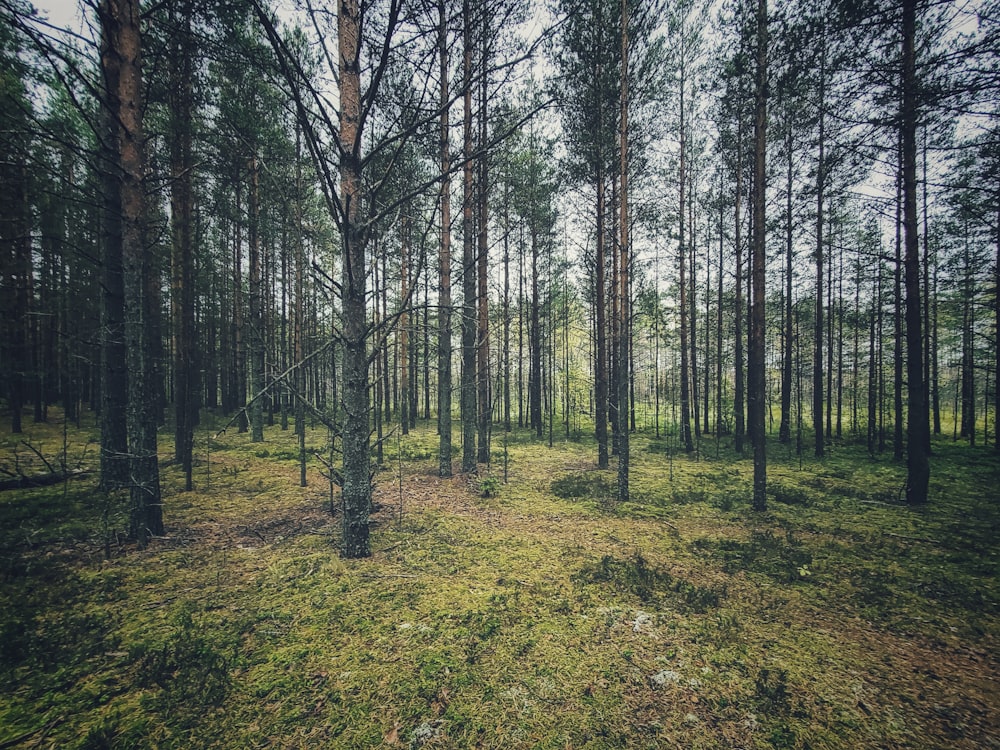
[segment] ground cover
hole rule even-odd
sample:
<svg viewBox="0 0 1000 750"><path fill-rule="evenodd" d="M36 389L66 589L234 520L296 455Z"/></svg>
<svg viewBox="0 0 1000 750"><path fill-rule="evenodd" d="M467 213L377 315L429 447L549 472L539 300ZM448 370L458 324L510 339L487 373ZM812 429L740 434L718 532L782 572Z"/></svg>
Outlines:
<svg viewBox="0 0 1000 750"><path fill-rule="evenodd" d="M433 425L388 440L377 480L373 559L344 562L336 554L339 529L319 460L311 460L308 488L299 488L294 436L273 426L262 445L206 419L199 433L194 492L181 493L182 477L161 446L167 535L140 552L123 540L123 499L98 493L92 473L55 486L0 492L0 747L399 747L1000 748L998 536L1000 462L990 451L937 441L930 507L913 511L899 504L902 468L845 444L818 463L776 445L771 449L769 512L749 511L751 463L708 441L695 457L680 456L668 438L634 437L632 502L613 502L614 474L593 470L593 444L558 440L552 448L522 432L494 436L493 464L475 477L438 478ZM93 424L66 429L58 420L0 440L0 466L41 470L39 453L70 468L93 468L97 458ZM308 433L308 446L322 451L326 437L318 428Z"/></svg>

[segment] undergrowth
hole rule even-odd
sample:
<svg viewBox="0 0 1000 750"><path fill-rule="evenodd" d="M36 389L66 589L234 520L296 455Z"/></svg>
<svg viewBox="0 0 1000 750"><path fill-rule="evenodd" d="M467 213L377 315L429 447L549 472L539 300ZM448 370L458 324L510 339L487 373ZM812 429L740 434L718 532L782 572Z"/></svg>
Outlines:
<svg viewBox="0 0 1000 750"><path fill-rule="evenodd" d="M437 478L437 441L432 424L386 439L382 466L375 476L377 513L371 560L343 561L337 555L340 518L332 515L323 465L325 430L308 430L308 487L298 487L298 448L293 432L268 427L263 445L206 413L196 439L195 491L183 493L180 467L162 462L167 535L140 552L125 539L125 496L100 493L93 474L54 487L0 492L0 745L80 748L309 747L657 748L988 747L1000 744L997 686L999 511L995 500L1000 470L994 454L944 441L935 443L931 504L916 510L898 504L903 468L854 446L833 446L823 462L775 449L769 465L769 511L750 512L751 463L707 439L688 457L667 439L633 438L632 498L616 502L614 472L595 470L592 440L557 441L552 449L525 430L506 435L506 468L498 460L474 477ZM0 436L0 464L29 461L23 440L85 468L96 463L93 421L66 433L56 419L24 436Z"/></svg>

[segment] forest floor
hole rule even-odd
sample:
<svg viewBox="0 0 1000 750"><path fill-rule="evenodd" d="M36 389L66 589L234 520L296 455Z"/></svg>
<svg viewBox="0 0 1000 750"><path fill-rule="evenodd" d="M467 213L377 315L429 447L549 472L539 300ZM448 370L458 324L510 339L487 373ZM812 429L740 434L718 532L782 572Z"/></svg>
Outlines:
<svg viewBox="0 0 1000 750"><path fill-rule="evenodd" d="M294 435L272 426L261 445L234 430L215 436L221 421L199 428L194 492L185 492L164 430L161 449L166 535L142 551L123 541L124 498L98 493L94 473L51 487L0 491L0 747L80 748L370 748L1000 748L1000 460L991 450L939 440L934 447L931 503L917 510L899 504L903 470L887 456L872 460L861 446L833 446L826 460L799 459L788 447L770 443L768 512L749 511L752 464L705 440L698 456L680 456L668 440L640 434L633 438L632 501L613 501L614 473L596 471L593 440L556 440L554 448L522 431L495 435L492 473L439 479L433 425L387 440L384 470L378 473L372 559L350 562L338 558L339 518L331 515L328 484L311 458L308 488L299 488ZM96 427L68 428L56 421L26 426L25 435L0 434L0 469L30 474L43 468L34 448L54 465L97 469ZM309 447L322 450L325 433L309 431Z"/></svg>

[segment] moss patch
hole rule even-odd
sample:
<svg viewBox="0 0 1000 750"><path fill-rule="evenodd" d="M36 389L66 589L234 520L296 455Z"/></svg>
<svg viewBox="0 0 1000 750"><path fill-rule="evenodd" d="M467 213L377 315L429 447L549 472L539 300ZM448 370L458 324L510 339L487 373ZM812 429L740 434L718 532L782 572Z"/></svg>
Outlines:
<svg viewBox="0 0 1000 750"><path fill-rule="evenodd" d="M984 747L1000 735L997 711L998 509L990 494L1000 478L995 456L936 442L931 504L915 511L896 503L901 468L839 446L823 463L777 454L770 464L770 511L749 511L750 464L708 440L698 456L682 456L638 433L634 438L632 502L615 503L613 472L595 470L596 447L585 439L547 445L520 431L507 440L508 484L498 464L474 477L438 478L434 426L421 424L415 432L388 440L377 482L373 559L347 562L337 557L339 524L319 462L310 458L307 488L299 488L295 435L269 427L264 445L235 433L199 432L194 492L184 493L179 468L163 462L166 536L140 552L124 540L124 498L98 493L93 476L62 486L0 494L0 739L73 748L186 747L672 747ZM76 462L96 461L91 428L70 431L66 453ZM61 447L61 425L37 426L32 444ZM0 463L23 459L8 435ZM308 432L307 444L323 451L323 431Z"/></svg>

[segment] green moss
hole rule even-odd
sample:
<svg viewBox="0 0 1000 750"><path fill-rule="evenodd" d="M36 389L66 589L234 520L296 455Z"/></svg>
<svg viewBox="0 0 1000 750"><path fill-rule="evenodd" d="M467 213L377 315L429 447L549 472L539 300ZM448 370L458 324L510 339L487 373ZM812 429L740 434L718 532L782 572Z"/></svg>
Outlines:
<svg viewBox="0 0 1000 750"><path fill-rule="evenodd" d="M247 747L266 737L273 747L405 747L421 726L437 731L427 747L769 747L980 746L996 732L995 718L976 708L995 704L998 695L985 665L998 636L998 510L990 492L1000 478L995 459L982 453L936 443L932 503L916 512L895 502L902 470L853 446L835 446L823 463L777 451L769 467L771 510L755 516L747 503L752 466L706 439L698 456L684 456L638 432L634 438L631 503L615 503L613 473L596 470L592 440L557 441L552 450L523 430L508 436L509 480L495 497L481 498L477 481L437 479L434 425L421 425L409 435L387 439L371 561L338 559L339 518L330 517L326 483L311 459L308 488L299 488L296 436L269 428L265 447L233 432L201 443L193 493L180 493L182 474L174 465L162 469L168 536L140 552L114 536L124 528L123 499L100 496L91 477L63 487L0 494L0 675L0 742L47 725L46 742L63 747ZM326 436L320 429L308 433L309 445L322 446ZM68 452L83 455L87 436L82 432ZM104 560L104 540L111 538L112 560Z"/></svg>

